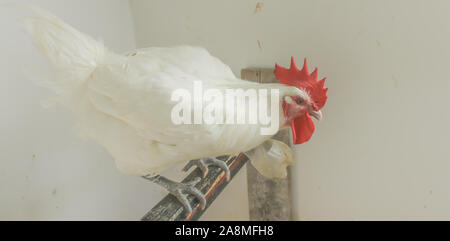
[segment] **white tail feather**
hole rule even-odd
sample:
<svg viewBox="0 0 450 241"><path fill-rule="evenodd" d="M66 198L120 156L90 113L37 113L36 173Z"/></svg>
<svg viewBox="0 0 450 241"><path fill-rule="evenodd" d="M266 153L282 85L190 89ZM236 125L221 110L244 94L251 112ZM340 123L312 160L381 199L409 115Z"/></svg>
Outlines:
<svg viewBox="0 0 450 241"><path fill-rule="evenodd" d="M51 80L41 84L52 89L62 98L70 98L85 81L104 57L107 51L103 44L80 32L50 13L42 9L30 7L35 16L23 18L21 22L26 33L29 35L37 49L47 58L54 76Z"/></svg>

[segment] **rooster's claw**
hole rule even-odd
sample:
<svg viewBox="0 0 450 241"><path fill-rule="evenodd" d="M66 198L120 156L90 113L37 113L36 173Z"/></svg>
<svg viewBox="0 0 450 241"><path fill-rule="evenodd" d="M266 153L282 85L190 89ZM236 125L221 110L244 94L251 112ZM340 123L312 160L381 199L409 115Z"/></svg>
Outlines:
<svg viewBox="0 0 450 241"><path fill-rule="evenodd" d="M194 186L202 180L199 177L194 180L186 183L177 183L172 187L168 188L168 191L178 199L183 205L187 213L192 213L192 208L189 201L186 197L190 194L194 196L199 200L201 209L204 210L206 205L206 200L204 196L204 195Z"/></svg>
<svg viewBox="0 0 450 241"><path fill-rule="evenodd" d="M201 158L203 159L192 160L188 162L186 166L181 170L186 171L187 171L194 165L200 168L203 174L203 178L205 178L208 173L208 166L213 165L217 166L223 170L225 171L226 176L226 180L229 181L230 179L230 171L226 163L216 158Z"/></svg>
<svg viewBox="0 0 450 241"><path fill-rule="evenodd" d="M190 194L196 197L199 201L200 209L204 210L206 206L206 200L203 193L202 193L194 186L201 181L201 178L199 177L191 181L185 183L181 183L175 182L164 177L159 175L151 176L153 175L147 175L142 178L144 178L160 185L163 187L178 199L184 207L186 212L189 214L192 213L192 208L189 201L186 197Z"/></svg>

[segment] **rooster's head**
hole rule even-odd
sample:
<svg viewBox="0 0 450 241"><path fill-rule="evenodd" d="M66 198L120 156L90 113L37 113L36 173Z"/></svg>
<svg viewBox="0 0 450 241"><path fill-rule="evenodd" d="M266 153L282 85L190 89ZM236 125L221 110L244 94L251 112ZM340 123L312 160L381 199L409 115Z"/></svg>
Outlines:
<svg viewBox="0 0 450 241"><path fill-rule="evenodd" d="M295 63L293 56L291 59L291 65L289 69L284 68L276 64L274 73L276 77L281 83L299 88L305 94L301 96L287 96L284 98L283 105L284 114L286 118L290 123L293 134L294 144L300 144L308 141L311 137L315 129L315 126L311 116L319 120L322 118L322 114L320 110L325 104L327 99L327 88L323 88L326 78L324 78L318 82L318 71L317 67L311 74L308 71L307 62L305 58L303 67L300 71Z"/></svg>

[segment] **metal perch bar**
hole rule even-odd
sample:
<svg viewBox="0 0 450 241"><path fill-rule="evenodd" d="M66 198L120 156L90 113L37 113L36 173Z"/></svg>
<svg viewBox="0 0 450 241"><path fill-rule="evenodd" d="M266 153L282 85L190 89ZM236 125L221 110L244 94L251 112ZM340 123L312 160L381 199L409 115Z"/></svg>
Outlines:
<svg viewBox="0 0 450 241"><path fill-rule="evenodd" d="M193 196L189 196L188 199L193 209L191 214L187 215L181 203L173 195L169 194L166 196L147 213L141 220L144 221L195 221L199 219L216 198L224 189L229 184L226 180L226 176L224 171L218 167L214 166L209 166L209 171L206 177L201 180L196 186L205 196L207 202L204 211L199 206L199 202ZM222 156L217 158L225 161L230 170L231 177L230 181L246 163L248 159L243 153L236 156ZM198 177L202 177L202 171L198 168L197 168L187 176L183 181L183 183L191 181Z"/></svg>

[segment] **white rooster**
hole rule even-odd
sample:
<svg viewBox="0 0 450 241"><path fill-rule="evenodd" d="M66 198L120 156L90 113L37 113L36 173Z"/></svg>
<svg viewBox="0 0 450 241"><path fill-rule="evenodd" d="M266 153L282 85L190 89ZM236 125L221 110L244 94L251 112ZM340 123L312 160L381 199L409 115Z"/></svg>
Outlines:
<svg viewBox="0 0 450 241"><path fill-rule="evenodd" d="M274 177L282 177L286 175L286 166L292 163L292 155L289 148L281 142L271 140L272 135L260 135L261 124L180 124L174 124L171 118L171 111L176 104L171 98L173 91L180 88L192 91L194 82L199 80L205 88L213 88L223 91L230 88L237 89L279 89L280 107L280 128L292 127L297 140L296 144L306 141L310 138L314 129L310 116L321 119L320 109L327 98L315 98L317 90L324 96L323 82L314 82L298 82L297 87L283 84L261 84L245 81L235 77L229 67L202 48L185 46L166 48L149 48L132 51L124 55L117 54L107 49L103 44L80 32L44 10L32 8L34 15L23 20L22 24L38 49L46 56L53 71L53 79L43 84L55 91L59 102L71 110L75 119L78 132L81 136L98 142L107 149L114 159L118 169L125 174L143 177L161 185L178 198L188 213L193 211L186 197L190 194L199 199L201 208L204 208L206 202L203 194L194 187L200 178L190 183L177 183L157 174L178 163L190 160L184 171L197 164L206 175L208 165L217 165L225 170L229 179L229 172L227 164L213 157L246 152L258 170L267 176ZM289 85L289 71L300 73L293 62L294 67L288 70L278 67L276 73L279 80ZM307 67L302 70L307 73Z"/></svg>

